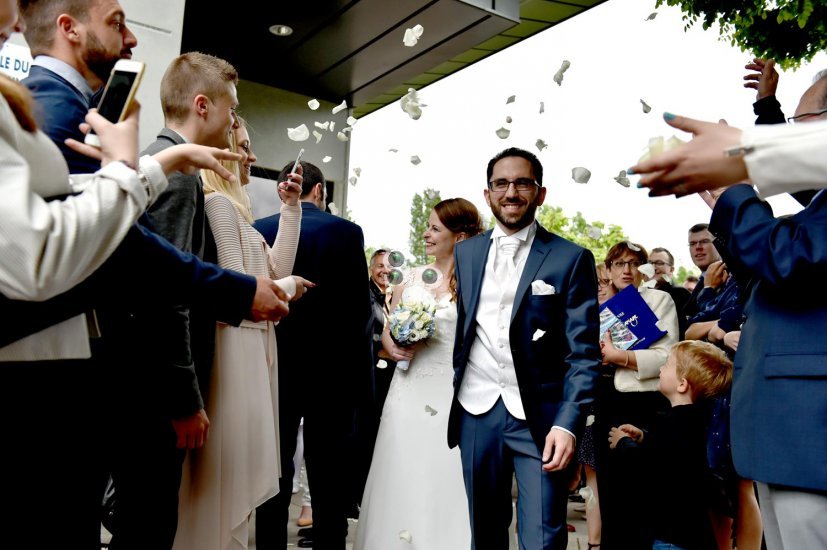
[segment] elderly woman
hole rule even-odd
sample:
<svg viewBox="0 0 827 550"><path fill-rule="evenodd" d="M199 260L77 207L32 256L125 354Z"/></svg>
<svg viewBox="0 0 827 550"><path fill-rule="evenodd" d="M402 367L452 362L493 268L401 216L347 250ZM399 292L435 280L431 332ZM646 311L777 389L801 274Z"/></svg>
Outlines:
<svg viewBox="0 0 827 550"><path fill-rule="evenodd" d="M631 285L637 288L644 301L658 318L658 326L668 333L645 349L625 350L616 348L608 335L604 335L601 345L604 365L614 370L613 383L599 395L598 412L596 417L598 480L603 528L600 550L652 548L646 532L646 501L638 486L647 473L634 464L620 463L608 451L608 429L626 423L648 428L658 412L668 409L668 401L658 392L659 370L666 361L670 349L678 340L678 315L672 298L665 292L640 286L642 276L637 269L648 261L648 254L642 246L625 241L616 244L608 252L605 263L613 287L619 292Z"/></svg>

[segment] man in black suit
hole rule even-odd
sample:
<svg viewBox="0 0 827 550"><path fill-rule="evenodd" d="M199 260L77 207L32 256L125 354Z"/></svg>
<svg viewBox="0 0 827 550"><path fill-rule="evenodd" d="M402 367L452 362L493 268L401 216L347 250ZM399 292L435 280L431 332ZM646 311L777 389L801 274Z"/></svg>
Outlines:
<svg viewBox="0 0 827 550"><path fill-rule="evenodd" d="M370 399L371 344L367 329L371 311L362 230L358 225L325 212L326 200L325 178L317 167L307 162L302 162L304 180L301 194L302 222L294 272L318 284L292 307L290 317L279 324L276 331L278 337L280 450L282 475L279 495L257 508L256 541L258 550L282 550L286 547L288 514L294 469L292 461L300 418L304 418L305 458L309 481L313 492L313 548L317 550L344 550L347 531L347 509L350 501L349 452L355 409L363 400ZM255 222L255 226L272 246L278 230L279 214ZM291 171L292 163L283 168L282 179Z"/></svg>

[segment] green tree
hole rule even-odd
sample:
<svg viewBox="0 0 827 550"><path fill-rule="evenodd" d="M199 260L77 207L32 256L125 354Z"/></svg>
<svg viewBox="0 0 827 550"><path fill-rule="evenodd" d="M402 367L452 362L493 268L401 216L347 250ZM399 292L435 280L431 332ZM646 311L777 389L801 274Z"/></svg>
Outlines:
<svg viewBox="0 0 827 550"><path fill-rule="evenodd" d="M622 227L612 224L608 225L601 221L588 222L579 211L571 218L564 215L561 207L555 207L544 205L538 209L537 220L548 230L580 245L590 250L594 255L596 261L600 262L604 260L609 249L615 244L628 239Z"/></svg>
<svg viewBox="0 0 827 550"><path fill-rule="evenodd" d="M688 276L693 275L698 276L698 273L693 269L688 269L684 266L679 266L676 270L673 277L672 283L675 285L682 286Z"/></svg>
<svg viewBox="0 0 827 550"><path fill-rule="evenodd" d="M656 8L662 5L677 6L682 10L685 30L700 21L704 29L708 29L715 23L719 24L721 37L733 45L758 57L774 59L785 69L798 67L802 61L809 61L820 51L827 49L827 0L739 0L656 0Z"/></svg>
<svg viewBox="0 0 827 550"><path fill-rule="evenodd" d="M416 265L424 265L430 262L425 252L425 247L422 236L428 226L428 219L434 206L442 200L438 190L430 188L426 188L422 193L415 194L412 200L411 213L411 229L409 235L409 248L413 258L409 259L409 263Z"/></svg>

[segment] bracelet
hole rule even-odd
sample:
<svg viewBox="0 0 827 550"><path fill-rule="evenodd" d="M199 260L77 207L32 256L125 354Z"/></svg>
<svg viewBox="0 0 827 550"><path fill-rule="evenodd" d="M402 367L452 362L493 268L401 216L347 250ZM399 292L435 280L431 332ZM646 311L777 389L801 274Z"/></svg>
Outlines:
<svg viewBox="0 0 827 550"><path fill-rule="evenodd" d="M629 358L629 354L628 350L626 350L624 351L625 361L623 367L628 367Z"/></svg>

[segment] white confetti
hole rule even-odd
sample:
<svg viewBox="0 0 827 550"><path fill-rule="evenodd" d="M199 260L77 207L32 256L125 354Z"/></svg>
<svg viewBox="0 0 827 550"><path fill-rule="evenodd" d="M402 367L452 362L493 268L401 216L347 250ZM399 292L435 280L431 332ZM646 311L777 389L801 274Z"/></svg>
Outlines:
<svg viewBox="0 0 827 550"><path fill-rule="evenodd" d="M337 133L337 139L342 142L346 142L349 140L348 136L344 133L340 131L340 132Z"/></svg>
<svg viewBox="0 0 827 550"><path fill-rule="evenodd" d="M628 178L625 170L621 170L617 176L613 178L617 183L625 187L629 188L631 183Z"/></svg>
<svg viewBox="0 0 827 550"><path fill-rule="evenodd" d="M315 111L316 110L320 107L320 102L316 99L310 99L307 104L310 109Z"/></svg>
<svg viewBox="0 0 827 550"><path fill-rule="evenodd" d="M425 412L430 414L431 416L435 416L438 412L438 411L434 409L429 405L425 405Z"/></svg>
<svg viewBox="0 0 827 550"><path fill-rule="evenodd" d="M413 542L412 541L412 536L410 532L406 530L403 530L399 532L399 538L409 543Z"/></svg>
<svg viewBox="0 0 827 550"><path fill-rule="evenodd" d="M392 153L397 153L398 151L398 149L394 148L389 148L388 151Z"/></svg>
<svg viewBox="0 0 827 550"><path fill-rule="evenodd" d="M412 47L416 45L418 41L424 32L423 26L418 24L413 27L406 29L404 35L403 40L403 44L408 47Z"/></svg>
<svg viewBox="0 0 827 550"><path fill-rule="evenodd" d="M376 366L377 368L384 369L388 367L388 364L386 360L382 359L381 359L377 362ZM329 208L330 206L332 212L334 204L335 203L330 203Z"/></svg>
<svg viewBox="0 0 827 550"><path fill-rule="evenodd" d="M562 85L562 81L565 73L569 68L571 64L569 60L564 60L561 65L560 69L557 72L553 77L554 82L555 82L560 86Z"/></svg>
<svg viewBox="0 0 827 550"><path fill-rule="evenodd" d="M577 493L584 499L586 506L586 510L592 510L597 504L597 502L592 489L587 486L580 489Z"/></svg>
<svg viewBox="0 0 827 550"><path fill-rule="evenodd" d="M347 104L345 100L344 99L341 103L332 109L332 114L336 114L341 111L347 108Z"/></svg>
<svg viewBox="0 0 827 550"><path fill-rule="evenodd" d="M317 121L313 123L316 127L322 130L328 130L330 122L328 121L327 121L323 123Z"/></svg>
<svg viewBox="0 0 827 550"><path fill-rule="evenodd" d="M325 156L322 160L323 163L327 163L331 161L332 159L332 157L330 156Z"/></svg>
<svg viewBox="0 0 827 550"><path fill-rule="evenodd" d="M589 226L587 232L589 237L596 240L601 238L602 234L602 230L598 227L593 226Z"/></svg>
<svg viewBox="0 0 827 550"><path fill-rule="evenodd" d="M416 155L414 155L410 157L410 162L415 166L420 164L421 162L421 158Z"/></svg>
<svg viewBox="0 0 827 550"><path fill-rule="evenodd" d="M650 106L642 99L640 99L640 104L641 102L643 112L645 113L649 113L651 110L651 106Z"/></svg>
<svg viewBox="0 0 827 550"><path fill-rule="evenodd" d="M288 128L287 131L289 139L296 141L304 141L308 139L310 135L307 125L303 124L296 128Z"/></svg>
<svg viewBox="0 0 827 550"><path fill-rule="evenodd" d="M358 180L357 177L350 177L349 180L348 180L351 186L355 186Z"/></svg>
<svg viewBox="0 0 827 550"><path fill-rule="evenodd" d="M637 252L641 251L641 248L635 244L629 241L626 242L626 243L630 250Z"/></svg>
<svg viewBox="0 0 827 550"><path fill-rule="evenodd" d="M417 120L421 117L422 111L417 91L410 87L407 94L400 99L400 108L409 115L412 120Z"/></svg>
<svg viewBox="0 0 827 550"><path fill-rule="evenodd" d="M507 124L511 124L513 119L512 118L511 116L507 116L506 118L506 122Z"/></svg>
<svg viewBox="0 0 827 550"><path fill-rule="evenodd" d="M540 104L539 110L539 114L543 114L545 112L545 108L544 101L541 101Z"/></svg>
<svg viewBox="0 0 827 550"><path fill-rule="evenodd" d="M336 215L334 216L339 216L339 210L335 203L332 202L328 204L328 208L331 214ZM377 368L387 368L387 362L383 360L379 360L377 363Z"/></svg>
<svg viewBox="0 0 827 550"><path fill-rule="evenodd" d="M354 126L357 122L359 120L352 116L350 116L346 119L346 123L350 126Z"/></svg>
<svg viewBox="0 0 827 550"><path fill-rule="evenodd" d="M542 336L547 332L541 329L537 329L533 334L532 339L534 341L536 341L542 337Z"/></svg>
<svg viewBox="0 0 827 550"><path fill-rule="evenodd" d="M335 131L335 121L330 121L329 129L331 132Z"/></svg>
<svg viewBox="0 0 827 550"><path fill-rule="evenodd" d="M587 169L583 167L576 167L572 169L572 179L577 183L583 184L588 183L591 176L591 172Z"/></svg>
<svg viewBox="0 0 827 550"><path fill-rule="evenodd" d="M510 134L510 130L504 127L500 127L496 132L497 137L501 138L499 139L504 139L508 138Z"/></svg>
<svg viewBox="0 0 827 550"><path fill-rule="evenodd" d="M658 12L652 12L643 20L646 21L650 21L655 20L655 19L658 14Z"/></svg>
<svg viewBox="0 0 827 550"><path fill-rule="evenodd" d="M324 135L315 130L312 133L316 140L316 144L318 144L321 140L323 136Z"/></svg>
<svg viewBox="0 0 827 550"><path fill-rule="evenodd" d="M585 425L588 427L595 423L595 415L592 414L587 416Z"/></svg>
<svg viewBox="0 0 827 550"><path fill-rule="evenodd" d="M661 136L649 138L646 152L640 157L639 162L643 162L657 156L678 146L686 143L686 142L674 136L667 139L665 139Z"/></svg>
<svg viewBox="0 0 827 550"><path fill-rule="evenodd" d="M655 288L658 282L656 279L650 279L640 284L641 287L646 288Z"/></svg>
<svg viewBox="0 0 827 550"><path fill-rule="evenodd" d="M548 144L542 139L538 138L535 143L535 146L539 149L537 150L542 151L548 147Z"/></svg>
<svg viewBox="0 0 827 550"><path fill-rule="evenodd" d="M506 104L509 104L515 102L516 98L516 96L514 95L512 95L508 97L506 101Z"/></svg>
<svg viewBox="0 0 827 550"><path fill-rule="evenodd" d="M351 132L353 128L351 126L347 126L342 129L343 134L344 133L348 133Z"/></svg>
<svg viewBox="0 0 827 550"><path fill-rule="evenodd" d="M357 177L361 177L361 168L357 167L353 169L354 172Z"/></svg>
<svg viewBox="0 0 827 550"><path fill-rule="evenodd" d="M651 278L655 276L655 266L650 263L646 263L638 267L638 271L642 274L646 276L647 278Z"/></svg>
<svg viewBox="0 0 827 550"><path fill-rule="evenodd" d="M672 282L672 276L669 274L661 274L662 279L666 282L671 284Z"/></svg>

